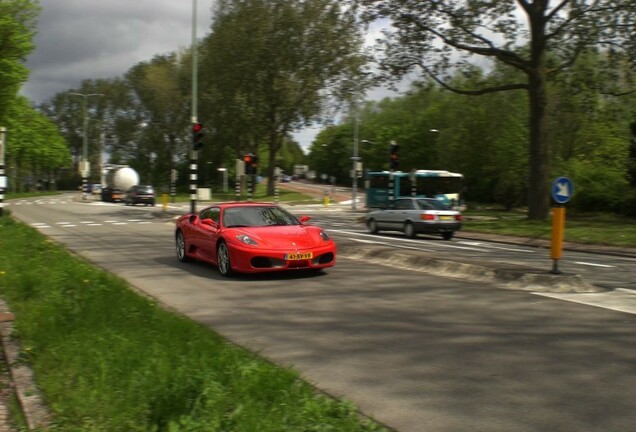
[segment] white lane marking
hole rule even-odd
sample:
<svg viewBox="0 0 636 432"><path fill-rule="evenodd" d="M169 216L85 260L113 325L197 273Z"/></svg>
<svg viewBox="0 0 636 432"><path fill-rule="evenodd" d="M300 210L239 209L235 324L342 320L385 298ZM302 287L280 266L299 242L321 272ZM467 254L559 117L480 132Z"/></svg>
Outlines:
<svg viewBox="0 0 636 432"><path fill-rule="evenodd" d="M358 232L354 232L346 230L330 229L329 228L328 232L335 232L363 237L367 237L374 238L369 242L373 243L390 246L396 246L396 244L392 242L382 241L377 235ZM436 242L435 246L445 247L453 249L460 249L465 250L478 251L483 252L483 248L481 249L474 248L462 246L457 246L457 243L441 242ZM404 238L396 239L398 238L392 240L397 240L401 242L409 242L416 243L421 246L425 244L421 240ZM403 248L407 248L409 247L403 246L399 246Z"/></svg>
<svg viewBox="0 0 636 432"><path fill-rule="evenodd" d="M127 220L127 222L140 222L143 220L134 219L131 219Z"/></svg>
<svg viewBox="0 0 636 432"><path fill-rule="evenodd" d="M558 299L596 307L633 314L636 314L636 291L622 288L618 288L612 291L597 293L546 293L532 292L536 295Z"/></svg>
<svg viewBox="0 0 636 432"><path fill-rule="evenodd" d="M609 268L613 268L616 266L610 265L600 264L596 263L582 262L574 262L574 264L584 265L591 266Z"/></svg>
<svg viewBox="0 0 636 432"><path fill-rule="evenodd" d="M100 223L89 223L91 224L87 224L87 226L102 226L102 224Z"/></svg>
<svg viewBox="0 0 636 432"><path fill-rule="evenodd" d="M92 224L95 222L93 221L80 221L81 224Z"/></svg>
<svg viewBox="0 0 636 432"><path fill-rule="evenodd" d="M35 227L44 226L48 226L48 224L44 223L32 223L31 225Z"/></svg>
<svg viewBox="0 0 636 432"><path fill-rule="evenodd" d="M106 223L115 223L119 221L116 220L107 220L102 222Z"/></svg>
<svg viewBox="0 0 636 432"><path fill-rule="evenodd" d="M67 225L71 222L67 222L63 221L64 222L56 222L57 225Z"/></svg>
<svg viewBox="0 0 636 432"><path fill-rule="evenodd" d="M72 224L66 224L68 225L64 225L61 227L66 228L75 227L78 225Z"/></svg>
<svg viewBox="0 0 636 432"><path fill-rule="evenodd" d="M127 222L116 222L114 223L112 224L114 225L127 225Z"/></svg>
<svg viewBox="0 0 636 432"><path fill-rule="evenodd" d="M485 248L503 250L518 252L530 253L534 253L537 251L529 249L522 249L509 247L499 246L493 244L489 244L481 242L459 241L457 243L470 245L473 246L480 246Z"/></svg>

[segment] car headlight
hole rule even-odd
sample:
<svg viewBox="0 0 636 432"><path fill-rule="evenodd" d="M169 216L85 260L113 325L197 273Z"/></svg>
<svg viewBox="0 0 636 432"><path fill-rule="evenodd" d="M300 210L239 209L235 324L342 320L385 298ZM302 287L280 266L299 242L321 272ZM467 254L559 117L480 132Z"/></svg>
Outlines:
<svg viewBox="0 0 636 432"><path fill-rule="evenodd" d="M321 238L325 241L331 240L328 234L323 230L321 230L320 233Z"/></svg>
<svg viewBox="0 0 636 432"><path fill-rule="evenodd" d="M241 242L250 245L258 245L258 243L253 239L247 235L243 234L240 234L235 237Z"/></svg>

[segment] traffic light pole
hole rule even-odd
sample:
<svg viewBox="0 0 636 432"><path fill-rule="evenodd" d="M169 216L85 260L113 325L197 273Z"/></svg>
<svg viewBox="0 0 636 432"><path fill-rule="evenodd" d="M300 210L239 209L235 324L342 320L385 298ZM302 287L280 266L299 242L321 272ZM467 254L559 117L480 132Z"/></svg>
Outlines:
<svg viewBox="0 0 636 432"><path fill-rule="evenodd" d="M394 181L394 172L399 166L399 145L395 141L391 141L390 145L389 158L389 170L390 168L388 184L389 189L388 194L388 206L392 205L395 198Z"/></svg>
<svg viewBox="0 0 636 432"><path fill-rule="evenodd" d="M7 186L7 180L5 174L5 151L6 127L0 127L0 217L4 216L3 215L4 201L4 196Z"/></svg>
<svg viewBox="0 0 636 432"><path fill-rule="evenodd" d="M357 187L358 189L357 171L359 158L358 153L358 142L359 120L359 112L356 107L355 121L354 126L353 148L352 165L352 202L351 206L352 210L357 210Z"/></svg>
<svg viewBox="0 0 636 432"><path fill-rule="evenodd" d="M190 213L196 213L197 188L198 156L198 150L195 146L195 140L197 140L195 129L198 124L197 102L198 86L198 70L197 47L197 42L196 38L197 34L196 24L197 12L197 0L192 0L192 38L191 42L192 60L192 93L191 97L192 101L191 111L191 115L193 138L193 146L190 152Z"/></svg>

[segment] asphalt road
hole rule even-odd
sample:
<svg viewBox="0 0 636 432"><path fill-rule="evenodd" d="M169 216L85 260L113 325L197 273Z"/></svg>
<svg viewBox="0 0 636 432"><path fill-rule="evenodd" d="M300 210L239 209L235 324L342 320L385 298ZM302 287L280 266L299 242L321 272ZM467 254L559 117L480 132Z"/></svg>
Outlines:
<svg viewBox="0 0 636 432"><path fill-rule="evenodd" d="M635 314L577 303L521 290L511 290L458 277L437 277L420 271L340 256L336 267L318 275L291 274L222 278L215 269L201 263L180 264L174 255L173 221L161 218L161 209L96 203L88 204L58 198L12 202L9 207L15 216L102 267L128 280L134 287L187 316L205 324L239 345L249 348L278 363L298 369L304 378L333 396L353 401L366 414L400 432L451 432L580 431L626 432L636 430L636 323ZM360 228L345 217L343 226L330 225L333 236L344 251L363 247L354 233ZM420 239L410 254L445 246L438 240ZM336 224L341 216L335 214L322 218L325 223ZM487 263L489 253L485 252L476 259ZM478 253L459 248L451 254ZM364 243L364 248L375 248L374 243ZM382 241L394 245L390 235ZM568 294L578 296L604 294Z"/></svg>

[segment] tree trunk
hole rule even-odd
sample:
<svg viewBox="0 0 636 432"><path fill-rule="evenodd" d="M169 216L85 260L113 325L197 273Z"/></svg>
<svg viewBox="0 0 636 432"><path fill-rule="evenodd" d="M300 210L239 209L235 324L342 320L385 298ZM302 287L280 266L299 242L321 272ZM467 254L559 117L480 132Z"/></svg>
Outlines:
<svg viewBox="0 0 636 432"><path fill-rule="evenodd" d="M545 23L543 17L543 13L546 7L543 1L541 5L537 6L530 15L531 25L531 64L528 74L528 92L530 104L529 122L530 136L530 166L528 196L528 218L534 220L544 220L548 218L550 203L549 172L549 146L547 138L547 119L548 91L546 82L547 76L545 61Z"/></svg>
<svg viewBox="0 0 636 432"><path fill-rule="evenodd" d="M528 218L535 220L546 220L549 214L550 195L549 178L549 155L547 137L547 117L546 113L547 99L547 92L544 73L538 72L529 79L530 119L530 147L529 151L530 159L529 181L531 186L528 190Z"/></svg>

